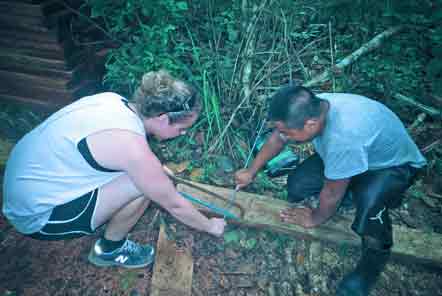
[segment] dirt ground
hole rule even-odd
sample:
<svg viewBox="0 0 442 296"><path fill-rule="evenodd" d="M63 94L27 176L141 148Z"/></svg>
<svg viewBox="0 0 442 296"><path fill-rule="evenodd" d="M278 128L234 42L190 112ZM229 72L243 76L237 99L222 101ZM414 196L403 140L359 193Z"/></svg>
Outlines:
<svg viewBox="0 0 442 296"><path fill-rule="evenodd" d="M130 237L135 240L156 245L160 223L165 223L172 229L176 229L175 234L178 244L191 244L194 267L192 290L193 296L216 295L242 295L253 296L258 295L281 296L326 296L333 295L339 280L354 267L359 256L359 250L297 239L278 234L250 229L240 229L230 225L224 238L216 238L193 230L177 222L167 214L155 207L150 207L137 225ZM152 273L151 269L127 270L119 268L98 268L88 263L87 256L91 246L100 234L68 241L44 242L30 239L16 232L0 213L0 296L89 295L99 296L106 295L149 295ZM371 296L442 295L442 270L430 269L411 263L404 262L400 264L392 261L387 266ZM403 205L392 213L393 223L435 232L442 233L442 199L421 194L430 190L435 179L431 174L421 178L407 193ZM24 125L21 129L14 128L15 135L0 133L1 138L17 139L17 131L25 131L29 128ZM354 212L350 210L340 213L351 217Z"/></svg>
<svg viewBox="0 0 442 296"><path fill-rule="evenodd" d="M321 243L299 240L282 235L249 229L239 229L234 226L229 226L226 237L237 236L235 240L216 238L194 231L176 221L166 213L153 207L148 209L131 234L133 240L155 244L160 223L164 223L173 231L178 245L191 244L194 267L192 294L196 296L211 295L222 295L319 296L332 295L340 278L354 266L358 257L358 250L326 245ZM86 258L92 244L98 235L67 241L53 242L43 242L24 237L11 228L4 218L0 216L0 295L79 295L83 296L92 295L149 295L152 269L127 270L119 268L98 268L88 263ZM371 295L390 295L394 296L417 295L442 295L442 273L438 270L431 270L412 264L389 263L379 282ZM153 218L160 215L163 219Z"/></svg>

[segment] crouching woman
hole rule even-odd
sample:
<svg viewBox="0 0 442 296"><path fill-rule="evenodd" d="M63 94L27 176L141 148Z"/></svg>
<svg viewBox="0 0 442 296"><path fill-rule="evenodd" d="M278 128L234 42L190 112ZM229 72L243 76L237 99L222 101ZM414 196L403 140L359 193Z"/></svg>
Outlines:
<svg viewBox="0 0 442 296"><path fill-rule="evenodd" d="M139 244L128 239L128 233L141 217L152 200L183 223L198 230L218 236L223 234L225 223L223 219L205 217L177 192L173 184L164 172L161 163L149 147L147 136L152 136L162 140L173 138L185 134L186 130L197 120L200 108L197 93L185 83L174 78L164 71L146 73L130 102L116 93L102 93L80 99L56 112L22 138L13 149L6 165L3 190L3 213L18 231L33 238L43 240L63 240L91 234L100 226L105 225L105 231L92 247L89 256L89 262L99 266L120 266L130 268L145 267L153 262L154 250L152 246Z"/></svg>

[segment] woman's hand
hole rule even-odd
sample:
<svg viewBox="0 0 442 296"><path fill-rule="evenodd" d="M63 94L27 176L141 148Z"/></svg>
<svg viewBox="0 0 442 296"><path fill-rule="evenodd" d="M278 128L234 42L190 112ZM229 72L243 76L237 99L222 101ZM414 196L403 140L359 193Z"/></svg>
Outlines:
<svg viewBox="0 0 442 296"><path fill-rule="evenodd" d="M210 218L209 220L210 224L208 233L209 233L218 237L219 237L224 234L224 229L226 225L226 221L224 219L220 218Z"/></svg>
<svg viewBox="0 0 442 296"><path fill-rule="evenodd" d="M235 181L237 185L236 187L238 190L250 184L253 180L255 176L250 170L246 169L240 169L242 170L238 170L235 174Z"/></svg>

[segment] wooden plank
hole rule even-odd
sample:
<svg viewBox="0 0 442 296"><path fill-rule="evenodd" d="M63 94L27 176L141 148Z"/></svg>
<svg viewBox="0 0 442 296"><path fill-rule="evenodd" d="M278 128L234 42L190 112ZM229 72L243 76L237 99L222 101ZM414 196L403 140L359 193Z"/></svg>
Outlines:
<svg viewBox="0 0 442 296"><path fill-rule="evenodd" d="M57 79L61 79L68 80L73 85L77 84L80 80L92 75L86 71L88 71L89 65L85 64L81 64L71 70L54 70L50 68L39 67L33 64L24 65L5 62L2 61L2 57L0 55L0 70L6 70L11 72L15 72L28 74L35 75L43 77L52 77Z"/></svg>
<svg viewBox="0 0 442 296"><path fill-rule="evenodd" d="M0 1L0 14L4 15L5 14L24 15L26 16L41 17L43 16L43 12L40 5L37 4L23 3L15 1L6 2Z"/></svg>
<svg viewBox="0 0 442 296"><path fill-rule="evenodd" d="M18 29L14 29L8 28L9 29L0 28L0 38L13 42L20 40L35 42L54 43L58 43L58 33L54 30L50 31L46 31L46 33L40 32L26 31Z"/></svg>
<svg viewBox="0 0 442 296"><path fill-rule="evenodd" d="M0 83L0 95L8 95L14 97L27 98L31 98L36 101L41 101L58 106L59 105L65 105L81 97L95 93L100 89L100 82L96 80L82 80L74 87L70 89L52 88L37 86L24 82L10 81L10 83Z"/></svg>
<svg viewBox="0 0 442 296"><path fill-rule="evenodd" d="M151 285L150 296L190 296L191 292L193 271L193 261L190 247L187 247L183 250L177 250L176 242L168 239L163 225L161 225L157 244L156 257Z"/></svg>
<svg viewBox="0 0 442 296"><path fill-rule="evenodd" d="M31 68L40 69L46 69L56 71L72 71L72 67L68 67L68 66L64 60L54 59L48 59L27 55L18 54L14 52L4 51L0 49L0 69L20 68L25 69Z"/></svg>
<svg viewBox="0 0 442 296"><path fill-rule="evenodd" d="M12 44L10 41L0 38L0 47L2 51L6 51L13 52L17 54L28 55L44 58L51 59L56 59L63 60L65 57L65 49L58 44L44 42L40 42L25 40L18 40Z"/></svg>
<svg viewBox="0 0 442 296"><path fill-rule="evenodd" d="M305 239L310 239L328 242L339 245L344 244L351 246L360 246L360 238L351 229L352 221L338 215L336 215L328 222L318 227L311 229L306 229L302 227L281 222L279 216L281 210L291 206L288 202L260 195L243 192L238 192L236 196L236 202L242 205L246 211L244 218L237 223L247 226L263 228L269 230L281 232ZM438 268L442 267L442 235L434 232L426 232L397 225L393 225L393 229L395 241L392 252L397 258L406 258L405 262L416 262ZM203 193L191 187L182 184L178 184L178 190L192 195L203 200L214 204L221 207L226 207L225 202L219 200L208 194ZM229 198L234 190L202 184L194 183L216 193ZM232 208L231 211L237 214L239 212Z"/></svg>
<svg viewBox="0 0 442 296"><path fill-rule="evenodd" d="M31 4L39 4L44 1L42 0L0 0L0 2L15 2Z"/></svg>
<svg viewBox="0 0 442 296"><path fill-rule="evenodd" d="M1 18L0 19L0 25L5 26L12 28L18 28L22 27L27 28L31 26L45 26L45 20L43 17L39 17L22 15L6 14L2 14Z"/></svg>
<svg viewBox="0 0 442 296"><path fill-rule="evenodd" d="M12 83L19 84L24 86L28 84L32 84L34 86L39 86L58 89L58 88L65 89L69 88L71 85L69 80L58 77L43 77L35 75L0 70L0 80L6 83L10 84Z"/></svg>
<svg viewBox="0 0 442 296"><path fill-rule="evenodd" d="M54 112L59 109L68 104L68 102L64 103L47 101L40 100L33 97L24 97L7 94L0 94L0 101L7 102L28 108L33 108L31 109L47 112ZM4 164L0 163L0 167L4 166Z"/></svg>
<svg viewBox="0 0 442 296"><path fill-rule="evenodd" d="M0 25L3 29L14 30L33 32L45 34L49 32L53 31L53 29L49 29L46 27L42 25L36 26L31 24L23 23L11 23L6 21L2 21L2 18L0 18Z"/></svg>

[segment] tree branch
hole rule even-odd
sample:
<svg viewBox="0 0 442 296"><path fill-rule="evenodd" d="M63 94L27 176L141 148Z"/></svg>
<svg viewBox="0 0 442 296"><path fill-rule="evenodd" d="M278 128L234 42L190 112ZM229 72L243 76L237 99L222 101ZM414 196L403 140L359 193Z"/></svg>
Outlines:
<svg viewBox="0 0 442 296"><path fill-rule="evenodd" d="M405 26L398 26L389 29L377 35L372 39L357 50L351 54L346 57L334 66L335 68L340 70L352 64L362 56L378 48L382 45L385 40L405 29ZM308 81L303 84L306 87L310 87L329 80L331 78L333 70L328 69L319 75Z"/></svg>
<svg viewBox="0 0 442 296"><path fill-rule="evenodd" d="M429 106L423 104L411 98L406 96L399 93L394 93L393 96L394 98L399 100L405 103L412 105L416 107L427 114L431 116L437 117L441 117L442 116L442 112L441 111Z"/></svg>

